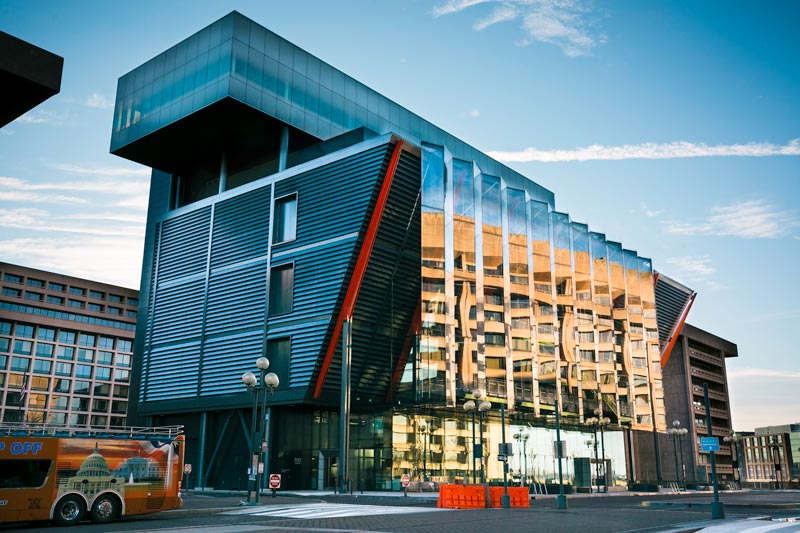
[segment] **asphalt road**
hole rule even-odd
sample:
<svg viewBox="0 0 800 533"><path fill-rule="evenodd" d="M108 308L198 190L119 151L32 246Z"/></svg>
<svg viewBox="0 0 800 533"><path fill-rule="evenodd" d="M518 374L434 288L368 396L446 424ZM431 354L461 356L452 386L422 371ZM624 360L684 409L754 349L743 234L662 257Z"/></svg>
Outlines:
<svg viewBox="0 0 800 533"><path fill-rule="evenodd" d="M568 510L558 510L554 498L535 499L527 509L437 510L433 499L374 495L331 495L262 497L260 507L239 507L240 496L233 494L191 494L186 496L183 510L131 518L103 526L87 523L68 529L70 533L142 532L221 533L290 532L340 533L345 531L368 532L411 532L506 533L518 531L560 531L633 533L695 531L707 526L732 524L737 520L755 517L800 517L800 492L752 491L724 494L720 497L726 505L726 521L711 521L710 511L702 505L711 501L711 494L653 495L618 495L568 498ZM0 526L0 531L52 532L53 528L45 523Z"/></svg>

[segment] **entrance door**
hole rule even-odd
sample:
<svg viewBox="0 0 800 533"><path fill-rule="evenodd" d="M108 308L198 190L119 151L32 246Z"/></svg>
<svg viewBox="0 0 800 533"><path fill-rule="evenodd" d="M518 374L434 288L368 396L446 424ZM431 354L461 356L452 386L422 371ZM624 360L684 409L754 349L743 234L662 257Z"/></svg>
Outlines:
<svg viewBox="0 0 800 533"><path fill-rule="evenodd" d="M319 486L320 490L336 490L338 481L338 450L334 449L325 449L319 451L319 474L320 472Z"/></svg>

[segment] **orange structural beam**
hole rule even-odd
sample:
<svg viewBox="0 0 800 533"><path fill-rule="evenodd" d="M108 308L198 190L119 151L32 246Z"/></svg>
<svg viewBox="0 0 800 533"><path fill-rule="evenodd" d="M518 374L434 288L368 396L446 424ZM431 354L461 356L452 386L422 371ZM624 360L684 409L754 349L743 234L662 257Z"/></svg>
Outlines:
<svg viewBox="0 0 800 533"><path fill-rule="evenodd" d="M676 325L666 346L661 355L661 367L664 368L685 322L697 294L696 292L693 292L681 316Z"/></svg>
<svg viewBox="0 0 800 533"><path fill-rule="evenodd" d="M380 223L403 148L403 141L399 140L396 144L373 211L372 215L345 297L343 304L336 321L332 337L326 352L314 391L314 399L319 398L338 342L344 320L351 318L364 276L369 262Z"/></svg>

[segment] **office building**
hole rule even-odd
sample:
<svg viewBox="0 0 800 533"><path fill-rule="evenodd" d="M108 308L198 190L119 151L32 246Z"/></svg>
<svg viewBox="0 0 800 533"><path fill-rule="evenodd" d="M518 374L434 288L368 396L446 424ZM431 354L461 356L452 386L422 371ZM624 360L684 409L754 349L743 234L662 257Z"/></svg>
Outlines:
<svg viewBox="0 0 800 533"><path fill-rule="evenodd" d="M739 357L736 344L684 322L664 363L663 375L667 421L671 429L687 429L687 433L682 435L673 431L661 437L661 458L664 480L691 485L710 483L711 479L710 453L701 449L700 438L709 436L718 438L720 449L715 454L716 469L718 481L724 485L740 484L740 475L737 442L730 440L734 433L730 408L729 390L726 371L726 358ZM711 433L707 425L704 386L708 387L709 411L711 418ZM658 284L662 283L665 277L661 274Z"/></svg>
<svg viewBox="0 0 800 533"><path fill-rule="evenodd" d="M196 485L220 488L244 488L254 436L249 433L252 400L240 379L260 355L268 357L281 383L270 397L267 472L281 472L286 488L327 488L346 480L355 488L392 489L405 472L418 480L450 482L476 479L477 468L489 479L503 478L496 445L501 442L501 409L506 419L506 441L518 436L510 467L521 477L551 483L557 474L553 448L555 413L558 408L568 446L565 468L569 482L584 486L601 478L611 485L657 476L631 468L635 457L654 453L656 434L666 430L652 262L557 209L549 191L235 11L119 78L110 152L153 168L141 287L142 315L137 325L131 411L141 422L187 424L187 462L194 463ZM478 390L492 403L488 412L464 412ZM484 446L472 447L475 425Z"/></svg>
<svg viewBox="0 0 800 533"><path fill-rule="evenodd" d="M743 453L745 457L746 472L746 481L748 486L761 487L778 483L781 488L800 488L800 423L787 424L754 428L755 432L743 437Z"/></svg>
<svg viewBox="0 0 800 533"><path fill-rule="evenodd" d="M132 353L139 291L6 263L0 263L0 404L0 421L59 425L104 427L125 425L132 363Z"/></svg>

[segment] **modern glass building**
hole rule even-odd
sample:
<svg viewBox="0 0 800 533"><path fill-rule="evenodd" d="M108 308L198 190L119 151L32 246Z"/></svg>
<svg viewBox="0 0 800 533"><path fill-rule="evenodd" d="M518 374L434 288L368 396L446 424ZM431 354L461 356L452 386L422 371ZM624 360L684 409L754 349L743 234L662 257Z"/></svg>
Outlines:
<svg viewBox="0 0 800 533"><path fill-rule="evenodd" d="M119 78L110 151L153 168L141 289L142 313L137 324L131 415L155 424L180 423L187 425L187 462L195 464L197 486L240 489L246 485L252 402L240 380L260 355L268 356L281 384L269 398L268 472L283 473L283 487L323 489L345 477L353 488L393 489L404 472L421 481L455 482L475 479L480 469L489 480L503 478L497 452L504 410L506 440L518 444L509 464L516 481L552 483L558 469L552 449L557 408L569 443L564 464L570 482L583 487L656 479L656 473L633 469L637 457L656 454L656 433L666 430L652 262L556 210L553 193L245 17L235 11ZM486 412L464 411L478 391L492 406Z"/></svg>
<svg viewBox="0 0 800 533"><path fill-rule="evenodd" d="M133 344L138 306L138 291L125 288L0 262L0 421L102 428L125 425L131 377Z"/></svg>

